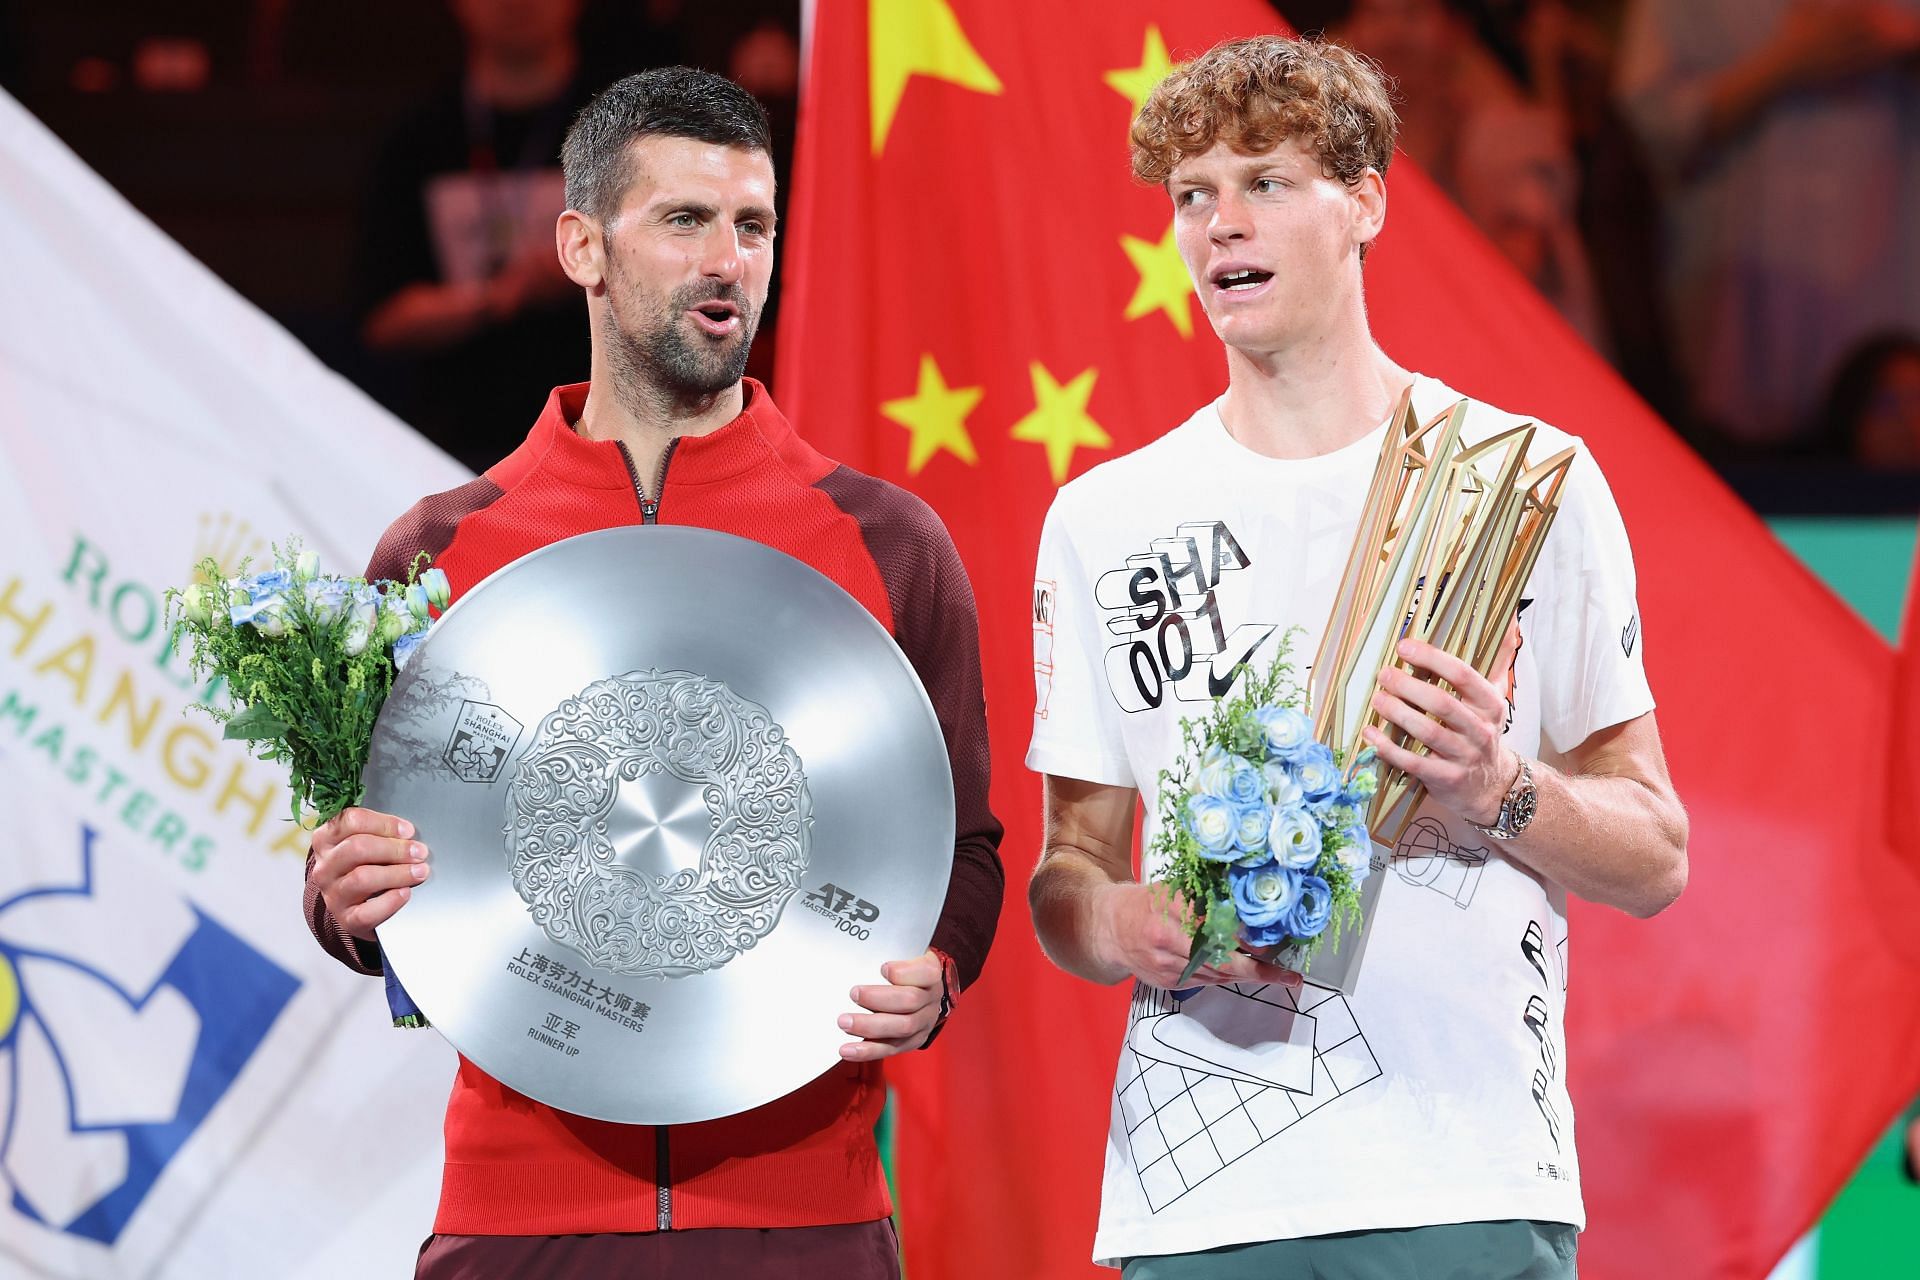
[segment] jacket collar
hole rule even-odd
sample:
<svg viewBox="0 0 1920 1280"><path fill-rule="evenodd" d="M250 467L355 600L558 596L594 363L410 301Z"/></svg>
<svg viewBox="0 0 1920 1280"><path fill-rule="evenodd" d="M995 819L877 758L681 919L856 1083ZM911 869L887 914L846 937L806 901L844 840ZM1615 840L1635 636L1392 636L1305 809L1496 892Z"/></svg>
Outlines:
<svg viewBox="0 0 1920 1280"><path fill-rule="evenodd" d="M750 378L743 379L743 409L732 421L703 436L681 437L672 455L666 484L676 487L724 482L760 465L778 461L798 471L825 473L824 460L800 440L761 383ZM543 470L566 482L591 488L628 490L634 487L624 452L616 442L588 440L574 428L584 410L590 384L584 382L554 388L527 438L514 452L486 472L501 488L510 488L536 469Z"/></svg>

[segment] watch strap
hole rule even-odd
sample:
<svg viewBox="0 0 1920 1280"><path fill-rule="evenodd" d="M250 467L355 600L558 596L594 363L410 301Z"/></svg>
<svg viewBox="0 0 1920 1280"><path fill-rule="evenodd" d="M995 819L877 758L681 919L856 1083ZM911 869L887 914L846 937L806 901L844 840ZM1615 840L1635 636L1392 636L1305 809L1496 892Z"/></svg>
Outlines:
<svg viewBox="0 0 1920 1280"><path fill-rule="evenodd" d="M1524 794L1534 791L1530 760L1521 756L1519 769L1503 799L1493 824L1482 824L1466 818L1468 824L1484 835L1497 840L1513 840L1523 833L1533 816L1530 807L1518 824L1513 825L1520 806L1519 801Z"/></svg>

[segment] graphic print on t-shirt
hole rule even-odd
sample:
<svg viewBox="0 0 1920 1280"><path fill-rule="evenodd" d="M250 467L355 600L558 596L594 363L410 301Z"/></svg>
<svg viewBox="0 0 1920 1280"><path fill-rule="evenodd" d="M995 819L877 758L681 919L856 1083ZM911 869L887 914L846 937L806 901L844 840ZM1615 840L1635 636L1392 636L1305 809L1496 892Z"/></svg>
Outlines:
<svg viewBox="0 0 1920 1280"><path fill-rule="evenodd" d="M1227 695L1235 682L1235 671L1277 628L1275 624L1244 622L1227 632L1216 594L1223 575L1246 569L1252 562L1224 520L1179 523L1171 536L1153 539L1146 550L1127 555L1120 566L1103 571L1094 582L1095 603L1105 615L1105 628L1120 640L1106 649L1104 665L1110 690L1121 708L1132 715L1162 706L1169 691L1180 701L1202 703Z"/></svg>
<svg viewBox="0 0 1920 1280"><path fill-rule="evenodd" d="M1136 984L1117 1088L1118 1108L1147 1206L1156 1213L1329 1103L1380 1077L1383 1071L1340 992L1308 982L1296 996L1283 986L1244 984L1204 987L1183 1001L1170 992ZM1268 1040L1247 1041L1253 1026ZM1246 1017L1248 1005L1261 1006L1255 1019Z"/></svg>
<svg viewBox="0 0 1920 1280"><path fill-rule="evenodd" d="M1554 1025L1544 993L1549 993L1553 984L1548 957L1553 954L1552 968L1559 968L1559 954L1547 948L1545 932L1539 922L1530 920L1525 927L1519 946L1520 953L1538 979L1539 993L1529 993L1520 1018L1539 1044L1539 1062L1530 1079L1532 1096L1556 1155L1562 1152L1562 1121L1550 1101L1551 1089L1559 1074L1559 1055L1553 1035ZM1536 1172L1541 1177L1572 1179L1571 1170L1553 1162L1539 1162Z"/></svg>
<svg viewBox="0 0 1920 1280"><path fill-rule="evenodd" d="M1054 645L1055 635L1054 618L1058 595L1058 583L1050 579L1037 579L1034 588L1032 614L1034 635L1035 719L1041 721L1048 719L1054 671Z"/></svg>
<svg viewBox="0 0 1920 1280"><path fill-rule="evenodd" d="M1485 846L1464 846L1453 842L1445 823L1424 813L1412 822L1396 847L1393 862L1398 877L1406 883L1423 887L1448 898L1462 910L1470 907L1488 862L1489 852Z"/></svg>

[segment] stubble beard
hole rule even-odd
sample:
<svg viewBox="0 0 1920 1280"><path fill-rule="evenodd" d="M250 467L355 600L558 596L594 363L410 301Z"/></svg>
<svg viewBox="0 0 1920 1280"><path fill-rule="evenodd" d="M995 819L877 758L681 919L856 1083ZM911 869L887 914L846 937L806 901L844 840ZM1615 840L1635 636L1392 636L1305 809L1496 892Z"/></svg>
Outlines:
<svg viewBox="0 0 1920 1280"><path fill-rule="evenodd" d="M759 314L740 285L696 282L677 288L649 326L632 330L622 323L618 296L628 287L616 269L611 278L607 311L610 365L616 397L634 407L701 405L737 384L745 373ZM710 338L693 326L686 312L710 300L732 302L741 322L737 333L723 341Z"/></svg>

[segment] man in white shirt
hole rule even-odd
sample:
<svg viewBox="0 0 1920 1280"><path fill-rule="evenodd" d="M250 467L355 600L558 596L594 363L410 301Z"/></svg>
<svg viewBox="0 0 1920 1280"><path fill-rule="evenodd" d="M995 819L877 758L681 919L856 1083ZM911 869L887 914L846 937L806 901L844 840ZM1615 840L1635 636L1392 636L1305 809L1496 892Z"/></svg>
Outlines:
<svg viewBox="0 0 1920 1280"><path fill-rule="evenodd" d="M1522 598L1520 649L1499 686L1432 646L1403 641L1402 655L1446 683L1387 674L1373 706L1429 748L1415 756L1368 730L1381 757L1425 782L1429 798L1392 855L1363 968L1351 998L1244 955L1197 974L1198 994L1173 998L1190 945L1147 867L1134 879L1133 816L1145 798L1145 848L1155 836L1158 777L1180 752L1180 724L1230 689L1238 662L1263 671L1291 627L1298 664L1314 652L1344 566L1392 408L1407 389L1423 422L1463 397L1399 367L1372 341L1364 306L1362 259L1383 225L1396 119L1376 70L1338 45L1266 37L1223 44L1171 74L1133 121L1133 171L1171 195L1178 245L1228 360L1227 393L1158 440L1063 487L1046 521L1036 582L1037 711L1028 765L1046 775L1047 843L1029 893L1040 941L1057 965L1092 982L1136 982L1114 1095L1096 1258L1139 1280L1252 1277L1571 1277L1582 1213L1563 1045L1567 893L1648 917L1675 900L1686 881L1686 818L1669 781L1646 682L1630 549L1605 480L1582 447L1567 478L1559 516ZM1522 421L1474 401L1462 437L1476 441ZM1540 425L1535 460L1578 441Z"/></svg>

